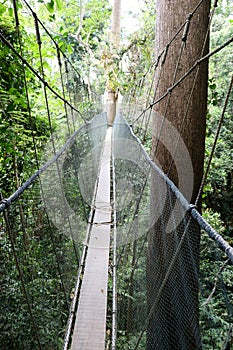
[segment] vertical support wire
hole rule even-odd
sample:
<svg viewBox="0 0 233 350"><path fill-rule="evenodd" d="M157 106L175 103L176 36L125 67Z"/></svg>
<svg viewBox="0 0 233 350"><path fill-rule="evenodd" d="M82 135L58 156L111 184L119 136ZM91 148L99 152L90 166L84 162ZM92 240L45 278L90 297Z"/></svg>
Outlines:
<svg viewBox="0 0 233 350"><path fill-rule="evenodd" d="M186 33L189 28L189 22L187 25L187 18L181 25L178 29L164 48L158 56L157 59L154 64L155 66L155 71L157 68L158 63L161 57L162 59L162 65L163 65L166 59L167 53L169 48L172 43L177 37L182 30L183 28ZM152 109L153 105L156 103L157 103L155 99L145 107L144 111L143 111L135 118L134 122L135 122L140 119L147 110ZM200 0L199 2L194 9L191 14L188 15L192 17L195 13L196 13L198 9L204 1L205 0ZM183 34L182 39L183 37L183 42L186 37ZM216 6L217 0L215 0L215 5L213 6ZM157 87L156 86L155 91L157 91ZM163 96L159 99L159 100L163 98ZM160 78L161 77L157 78L160 79ZM166 95L167 97L167 92Z"/></svg>
<svg viewBox="0 0 233 350"><path fill-rule="evenodd" d="M62 94L64 101L64 107L66 118L67 125L69 137L71 134L71 133L69 121L67 106L66 102L65 89L63 77L62 68L62 62L61 57L60 50L58 45L56 45L57 57L59 67L60 77L61 84L62 88Z"/></svg>
<svg viewBox="0 0 233 350"><path fill-rule="evenodd" d="M162 74L162 68L164 65L167 56L168 48L169 50L169 45L167 45L163 53L163 56L162 54L158 56L157 60L154 66L153 77L152 82L151 80L150 88L147 93L147 99L145 107L149 107L147 106L150 105L150 97L153 86L154 88L153 101L157 100L156 99L157 94L157 90ZM153 110L151 107L149 110L148 116L146 118L144 135L143 136L143 142L145 142L148 132L148 130L152 116L152 112ZM158 75L157 82L155 85L156 72L157 72L160 61L161 60L162 60L160 65ZM145 111L145 115L148 112L148 111Z"/></svg>
<svg viewBox="0 0 233 350"><path fill-rule="evenodd" d="M26 76L26 72L23 64L23 76L26 96L27 102L27 107L29 118L32 136L34 153L35 154L37 169L39 169L39 162L36 143L34 131L34 126L36 132L37 130L35 118L35 117L32 116L28 87ZM61 271L58 254L55 246L55 242L52 228L46 211L46 215L49 223L49 233L56 261L57 267L62 289L64 296L67 309L69 310L67 297L64 283ZM17 34L19 42L21 56L23 56L22 37L21 39L20 25L18 17L18 11L17 7L16 0L13 0L13 4L15 19ZM42 198L45 204L45 199L44 192L42 188L40 176L39 177L40 188L41 190Z"/></svg>
<svg viewBox="0 0 233 350"><path fill-rule="evenodd" d="M34 317L29 297L25 283L22 269L21 269L17 253L17 250L15 246L13 237L12 236L12 232L8 218L7 212L5 210L3 213L4 219L6 226L6 230L8 234L8 236L10 240L12 250L15 263L19 276L24 296L25 296L26 301L29 313L33 328L36 340L38 344L40 350L43 350L42 345L40 341L39 334L38 326ZM0 192L0 198L2 201L2 195Z"/></svg>
<svg viewBox="0 0 233 350"><path fill-rule="evenodd" d="M163 131L166 118L170 103L171 99L172 91L169 91L168 97L166 101L165 110L163 115L161 125L158 134L154 152L153 155L154 158L156 156L159 144L159 140L161 139L162 130ZM182 40L181 41L180 50L179 54L178 59L176 62L176 66L173 74L172 85L175 83L178 72L178 71L184 48L185 48L186 42Z"/></svg>
<svg viewBox="0 0 233 350"><path fill-rule="evenodd" d="M203 189L206 182L207 177L210 169L211 164L216 148L218 140L221 130L222 125L224 120L225 114L228 104L230 97L231 92L233 87L233 76L232 74L231 79L227 93L224 103L223 109L219 120L215 136L210 155L208 161L206 169L203 175L203 176L197 196L195 201L195 205L197 205L201 195Z"/></svg>
<svg viewBox="0 0 233 350"><path fill-rule="evenodd" d="M173 156L168 169L167 176L169 176L172 166L174 162L175 155L177 151L178 145L180 141L181 137L181 134L183 130L185 120L186 120L191 102L191 99L193 95L196 83L200 69L200 65L199 65L196 70L195 75L193 79L192 88L191 88L187 103L186 109L184 114L179 132L179 136L176 142L174 149ZM206 33L201 52L200 57L203 57L205 49L207 44L211 26L215 12L217 5L217 0L216 0L213 6L213 8L211 12L209 17L209 21ZM182 37L182 41L186 43L189 27L189 23L187 18L187 26L186 26Z"/></svg>
<svg viewBox="0 0 233 350"><path fill-rule="evenodd" d="M114 146L114 130L113 128L112 143L112 201L113 223L112 227L113 235L113 257L112 278L112 341L111 348L112 350L116 350L117 332L117 227L116 206L116 196L115 179Z"/></svg>
<svg viewBox="0 0 233 350"><path fill-rule="evenodd" d="M154 300L148 315L145 321L145 323L143 327L137 340L137 342L133 350L138 350L142 337L145 332L149 322L160 300L162 296L163 291L165 287L172 272L173 267L177 260L181 249L182 248L189 228L191 221L191 217L190 215L186 225L186 226L180 239L180 241L177 247L177 249L174 255L168 264L167 272L159 289L156 299Z"/></svg>
<svg viewBox="0 0 233 350"><path fill-rule="evenodd" d="M72 105L72 101L71 96L69 85L69 75L68 62L66 58L65 61L65 71L66 75L67 87L69 99L70 104ZM73 132L75 131L75 127L74 112L72 108L70 108L72 121L73 131Z"/></svg>
<svg viewBox="0 0 233 350"><path fill-rule="evenodd" d="M56 162L57 172L58 174L60 186L61 187L62 197L65 209L65 214L67 218L71 235L72 242L76 259L77 265L79 265L79 255L75 244L73 232L70 220L68 213L67 204L65 199L65 195L64 190L62 184L62 180L60 168L57 160ZM42 48L42 44L39 27L39 24L37 16L34 12L33 14L35 22L35 26L37 41L40 59L40 63L43 79L45 82L45 74L43 66ZM56 154L56 150L53 133L51 117L47 93L46 84L44 83L43 85L44 95L46 106L47 113L49 124L51 136L53 151L54 154Z"/></svg>

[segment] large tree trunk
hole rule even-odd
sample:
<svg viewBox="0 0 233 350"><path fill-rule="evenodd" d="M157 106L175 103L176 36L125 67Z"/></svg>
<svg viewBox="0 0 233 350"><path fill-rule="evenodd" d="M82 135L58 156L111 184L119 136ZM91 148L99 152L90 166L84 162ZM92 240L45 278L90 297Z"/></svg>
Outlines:
<svg viewBox="0 0 233 350"><path fill-rule="evenodd" d="M161 124L161 119L165 115L166 103L168 107L165 118L173 124L180 134L188 149L194 171L194 185L192 201L196 198L202 177L203 171L204 154L206 119L207 99L208 65L206 61L197 68L176 88L165 99L155 106L155 130L153 143L155 148L157 144L157 132L160 128L156 126ZM174 76L182 42L183 29L170 46L164 64L161 69L161 76L158 68L157 72L157 81L158 83L156 96L158 97L163 95L169 87L189 70L200 56L202 52L208 25L209 6L209 1L203 1L203 3L191 19L187 40L184 46L180 62L177 71L175 79ZM156 55L159 55L174 34L199 2L199 0L157 0L156 39ZM168 170L173 156L177 162L182 161L183 154L171 155L160 141L156 151L155 157L162 167L165 173L169 172L170 178L178 185L176 170L173 163L172 169ZM197 76L193 93L189 103L189 95L192 90L196 72ZM165 138L167 131L165 127L160 136L161 141ZM206 54L208 50L208 39L203 54Z"/></svg>
<svg viewBox="0 0 233 350"><path fill-rule="evenodd" d="M201 339L198 321L198 271L200 234L197 228L193 234L188 233L180 249L178 261L175 265L167 282L164 286L161 298L158 299L159 291L169 268L169 264L174 256L184 229L184 222L171 232L167 232L167 224L169 220L169 214L176 200L169 194L165 203L161 216L152 229L149 238L148 279L148 312L153 306L154 299L159 301L149 322L147 333L147 350L170 350L186 350L201 349ZM180 189L189 201L194 201L197 195L203 172L207 99L208 66L206 61L191 74L163 100L154 107L155 116L154 121L153 148L154 160ZM208 51L208 39L203 51L208 24L209 1L204 1L191 19L187 40L182 41L183 29L169 46L166 58L161 68L157 70L157 87L156 98L161 96L181 77L190 69L199 57ZM156 0L156 53L158 56L188 16L199 2L199 0ZM158 199L158 181L154 180L152 192L152 202ZM177 65L182 45L183 49L180 61Z"/></svg>

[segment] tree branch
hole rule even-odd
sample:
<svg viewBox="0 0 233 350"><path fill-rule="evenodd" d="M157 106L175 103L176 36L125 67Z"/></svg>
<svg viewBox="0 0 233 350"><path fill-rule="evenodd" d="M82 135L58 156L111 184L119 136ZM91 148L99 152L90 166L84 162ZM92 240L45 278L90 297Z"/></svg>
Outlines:
<svg viewBox="0 0 233 350"><path fill-rule="evenodd" d="M86 3L85 0L81 1L83 0L80 0L80 18L79 25L76 36L77 36L78 40L80 36L80 35L83 25L83 21L86 7Z"/></svg>
<svg viewBox="0 0 233 350"><path fill-rule="evenodd" d="M217 274L214 281L215 281L213 288L210 294L203 304L200 306L204 306L208 304L211 300L215 292L219 281L219 277L228 263L229 262L229 258L228 261L227 259L223 265L222 265Z"/></svg>

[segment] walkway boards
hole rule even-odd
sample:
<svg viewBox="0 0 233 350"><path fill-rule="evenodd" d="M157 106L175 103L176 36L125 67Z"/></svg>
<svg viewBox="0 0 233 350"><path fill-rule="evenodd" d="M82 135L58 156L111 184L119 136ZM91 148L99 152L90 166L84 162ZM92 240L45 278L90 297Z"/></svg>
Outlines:
<svg viewBox="0 0 233 350"><path fill-rule="evenodd" d="M80 294L78 307L72 341L71 350L105 350L106 322L107 300L108 272L109 254L110 240L111 218L110 187L111 153L111 147L112 127L107 130L106 138L100 163L100 170L95 202L95 211L92 228L90 235L84 272Z"/></svg>

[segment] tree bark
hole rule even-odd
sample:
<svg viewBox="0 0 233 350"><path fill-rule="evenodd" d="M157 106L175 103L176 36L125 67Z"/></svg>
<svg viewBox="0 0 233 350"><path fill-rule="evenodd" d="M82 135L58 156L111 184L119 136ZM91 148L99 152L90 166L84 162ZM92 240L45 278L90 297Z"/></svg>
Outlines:
<svg viewBox="0 0 233 350"><path fill-rule="evenodd" d="M147 350L188 350L201 349L201 338L199 324L198 299L198 281L199 247L200 236L198 228L194 228L193 235L188 232L181 246L177 261L163 289L161 297L158 298L159 292L169 269L169 265L176 253L182 234L185 229L184 219L171 233L166 231L167 224L176 200L169 192L161 210L162 214L151 230L149 237L149 253L147 270L148 288L148 313L152 309L154 300L158 300L157 305L149 321L147 332ZM203 174L207 101L208 63L206 62L198 67L159 103L154 106L153 144L152 150L155 161L190 201L195 201ZM205 42L208 25L209 1L203 1L190 21L188 33L186 39L183 29L169 46L165 60L160 60L161 68L157 69L156 78L157 87L155 100L166 93L168 89L188 71L199 58L208 52L208 38ZM156 0L156 56L158 56L170 41L181 25L199 2L199 0ZM152 178L152 214L155 201L159 200L158 190L159 184L158 179ZM193 185L193 190L190 196L190 189ZM177 64L179 55L181 59Z"/></svg>
<svg viewBox="0 0 233 350"><path fill-rule="evenodd" d="M207 99L208 63L206 62L199 66L175 89L165 99L155 106L155 118L154 122L155 130L153 142L154 150L158 140L158 130L165 112L166 104L168 104L167 110L165 118L173 124L180 134L189 152L191 159L194 171L193 195L191 200L194 201L197 195L203 172L205 137L206 121ZM156 95L158 97L163 95L173 83L183 76L193 65L199 58L208 52L208 39L203 54L202 52L208 25L209 5L209 1L204 1L190 21L190 25L186 43L185 43L175 79L174 76L182 42L183 29L169 47L165 62L161 68L161 76L158 68L157 73L157 81L158 83ZM156 4L157 8L156 29L156 55L158 56L188 16L199 2L199 0L157 0ZM177 162L182 161L182 154L171 155L159 140L155 156L165 173L169 172L170 177L175 184L179 186L177 175L174 161L171 169L169 169L172 160L172 156L176 158ZM196 73L197 73L196 82L194 86L194 90L189 103L189 96L192 89ZM160 139L165 138L167 130L165 128L160 135ZM187 114L185 120L183 121L185 114Z"/></svg>
<svg viewBox="0 0 233 350"><path fill-rule="evenodd" d="M114 54L117 50L119 46L120 38L120 24L121 4L121 0L114 0L113 12L112 19L112 25L111 30L110 43L112 59L112 66L114 70ZM116 105L118 97L116 86L116 83L111 81L111 75L109 75L110 79L107 84L107 115L108 125L112 125L114 121L116 113Z"/></svg>
<svg viewBox="0 0 233 350"><path fill-rule="evenodd" d="M113 47L118 48L120 40L120 24L121 6L121 0L114 0L113 12L112 19L111 38L110 40Z"/></svg>

